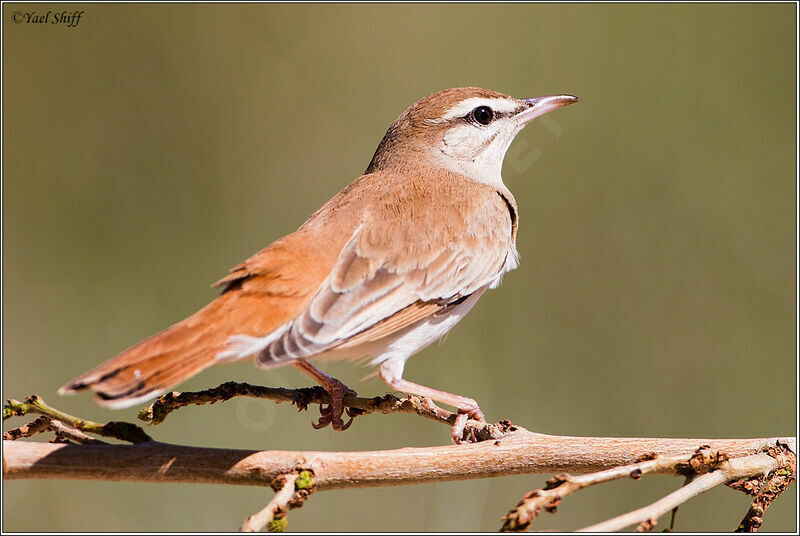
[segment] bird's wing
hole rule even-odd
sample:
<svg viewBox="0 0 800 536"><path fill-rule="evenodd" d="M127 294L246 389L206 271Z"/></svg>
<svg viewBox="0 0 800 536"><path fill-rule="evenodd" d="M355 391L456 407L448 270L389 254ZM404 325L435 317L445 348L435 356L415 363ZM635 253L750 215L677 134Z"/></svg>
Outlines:
<svg viewBox="0 0 800 536"><path fill-rule="evenodd" d="M257 364L268 367L291 358L308 357L340 346L346 347L383 338L433 314L497 280L504 270L508 255L513 254L513 230L515 219L505 198L492 189L466 179L422 188L411 181L389 189L371 205L373 213L366 215L342 249L330 273L312 298L308 306L283 333L258 355Z"/></svg>

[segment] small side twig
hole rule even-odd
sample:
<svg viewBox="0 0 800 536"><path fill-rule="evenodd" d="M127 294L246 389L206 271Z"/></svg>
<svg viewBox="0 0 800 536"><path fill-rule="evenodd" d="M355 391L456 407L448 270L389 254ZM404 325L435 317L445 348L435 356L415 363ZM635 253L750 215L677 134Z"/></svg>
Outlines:
<svg viewBox="0 0 800 536"><path fill-rule="evenodd" d="M758 474L768 473L783 467L788 461L786 457L782 455L774 457L767 453L763 452L753 455L727 460L720 464L719 468L697 477L693 481L655 502L647 506L594 525L579 530L583 532L611 532L621 530L627 527L644 523L657 519L679 505L698 495L726 482L752 476Z"/></svg>
<svg viewBox="0 0 800 536"><path fill-rule="evenodd" d="M753 502L735 532L757 532L762 525L764 513L779 495L789 487L796 479L796 457L787 445L778 443L769 453L775 457L779 455L783 456L788 460L785 465L767 474L761 487L755 494Z"/></svg>
<svg viewBox="0 0 800 536"><path fill-rule="evenodd" d="M38 433L44 433L50 431L55 432L55 437L51 442L72 442L80 444L107 444L88 435L78 430L65 425L46 416L41 416L30 423L3 433L3 440L15 441L17 439L30 437Z"/></svg>
<svg viewBox="0 0 800 536"><path fill-rule="evenodd" d="M285 475L283 485L265 507L260 511L247 517L239 530L242 532L259 532L264 529L267 525L276 520L276 517L280 515L280 519L285 519L286 507L293 496L295 491L294 487L295 481L299 478L297 474Z"/></svg>
<svg viewBox="0 0 800 536"><path fill-rule="evenodd" d="M3 439L13 441L22 438L30 437L38 433L42 433L48 431L50 428L51 421L48 417L42 416L27 424L7 431L3 433Z"/></svg>
<svg viewBox="0 0 800 536"><path fill-rule="evenodd" d="M99 445L104 445L108 443L94 438L77 429L71 428L58 421L51 421L49 429L55 433L55 441L71 441L78 444L82 444L86 445L90 444Z"/></svg>
<svg viewBox="0 0 800 536"><path fill-rule="evenodd" d="M670 523L667 532L673 532L675 524L677 512L678 512L679 506L677 506L671 510L670 517ZM687 475L684 481L684 486L690 483L694 479L696 475Z"/></svg>
<svg viewBox="0 0 800 536"><path fill-rule="evenodd" d="M683 487L651 505L581 530L596 532L606 532L619 530L637 524L636 532L651 531L660 516L672 510L673 514L670 527L674 521L674 514L680 504L717 485L743 478L748 479L768 473L780 474L784 480L774 481L770 495L771 499L755 500L753 510L760 526L759 512L763 513L763 504L767 505L792 482L795 474L794 455L787 445L768 445L756 454L732 460L723 452L711 449L708 445L701 446L692 455L666 456L645 455L635 463L579 476L560 474L548 480L543 488L529 492L503 519L502 531L521 531L527 529L543 507L547 512L554 513L563 498L588 486L628 477L638 480L644 475L652 473L670 473L687 476Z"/></svg>
<svg viewBox="0 0 800 536"><path fill-rule="evenodd" d="M3 420L16 416L23 416L29 414L37 414L47 417L50 421L63 423L74 430L118 439L136 444L151 441L150 437L139 427L131 423L113 421L103 424L78 418L58 410L46 404L42 398L37 395L31 395L22 402L12 399L8 400L3 409Z"/></svg>
<svg viewBox="0 0 800 536"><path fill-rule="evenodd" d="M306 469L296 469L293 473L281 475L273 481L272 486L276 491L275 495L263 509L258 512L247 517L240 528L240 532L260 532L266 527L269 532L284 532L288 523L286 516L288 510L301 507L307 498L313 491L313 473Z"/></svg>
<svg viewBox="0 0 800 536"><path fill-rule="evenodd" d="M555 513L562 499L579 490L594 485L624 478L640 479L643 475L657 472L686 470L693 465L696 471L702 470L702 450L698 449L695 454L667 457L643 456L641 461L633 464L616 467L607 470L576 476L565 474L557 475L546 481L544 488L531 491L525 495L518 505L503 517L502 531L522 531L527 529L543 507L548 513ZM712 464L712 456L705 456L706 464ZM692 464L692 459L698 461Z"/></svg>

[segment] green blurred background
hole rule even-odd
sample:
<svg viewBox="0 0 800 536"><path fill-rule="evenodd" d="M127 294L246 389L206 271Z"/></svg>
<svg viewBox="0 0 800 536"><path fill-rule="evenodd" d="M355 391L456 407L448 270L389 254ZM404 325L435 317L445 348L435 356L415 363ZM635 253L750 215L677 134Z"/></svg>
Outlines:
<svg viewBox="0 0 800 536"><path fill-rule="evenodd" d="M578 95L582 102L532 123L508 153L503 177L520 204L519 266L446 339L410 360L405 378L476 398L490 420L506 418L538 432L573 435L695 437L754 437L796 434L795 5L33 5L4 4L3 277L3 398L35 393L64 410L94 420L135 420L136 408L117 412L96 407L87 395L58 398L57 387L129 345L187 316L217 295L209 286L231 266L302 224L307 216L363 171L386 128L406 107L426 94L448 87L477 84L522 98L561 92ZM232 531L271 497L259 488L63 481L16 481L3 483L4 527L7 531ZM496 530L504 513L550 475L530 475L465 482L319 493L288 517L290 531ZM310 428L314 414L255 400L234 400L224 404L184 409L150 432L159 440L194 445L261 449L372 450L448 443L446 428L413 416L369 416L344 433ZM555 516L540 517L534 528L570 530L642 506L682 484L675 478L655 477L601 486L570 497ZM732 530L747 510L748 497L720 487L680 508L677 530ZM198 390L232 379L289 388L309 385L308 377L291 368L263 373L247 363L211 369L179 387ZM12 12L85 10L77 27L12 23ZM337 362L322 367L369 397L387 392L380 380L357 381L371 370ZM796 531L795 486L766 514L764 530Z"/></svg>

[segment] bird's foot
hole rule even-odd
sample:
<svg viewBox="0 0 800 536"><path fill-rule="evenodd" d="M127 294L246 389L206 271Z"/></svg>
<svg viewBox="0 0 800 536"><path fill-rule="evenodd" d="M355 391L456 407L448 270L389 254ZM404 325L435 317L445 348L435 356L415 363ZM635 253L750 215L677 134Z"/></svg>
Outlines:
<svg viewBox="0 0 800 536"><path fill-rule="evenodd" d="M473 443L478 442L474 429L470 429L468 437L465 437L465 433L466 423L470 418L482 423L486 423L485 417L476 402L472 401L469 403L458 406L458 414L454 423L451 429L451 435L452 441L456 444L461 444L462 442Z"/></svg>
<svg viewBox="0 0 800 536"><path fill-rule="evenodd" d="M324 387L328 393L331 399L331 403L327 405L320 405L320 410L321 418L315 423L312 422L312 428L319 429L331 425L334 430L339 431L343 431L349 428L354 418L362 413L360 412L351 410L351 408L345 408L343 401L346 396L357 396L357 393L335 378L328 377L330 381L326 381ZM345 423L341 417L345 412L350 419Z"/></svg>
<svg viewBox="0 0 800 536"><path fill-rule="evenodd" d="M321 416L318 422L311 425L316 429L320 429L330 425L337 431L342 431L348 428L356 416L363 414L363 412L350 408L345 408L343 401L346 396L357 396L356 392L345 385L339 380L326 374L304 359L298 359L292 364L310 376L326 390L331 400L330 404L326 405L320 404L320 410ZM345 424L342 419L345 410L350 419Z"/></svg>

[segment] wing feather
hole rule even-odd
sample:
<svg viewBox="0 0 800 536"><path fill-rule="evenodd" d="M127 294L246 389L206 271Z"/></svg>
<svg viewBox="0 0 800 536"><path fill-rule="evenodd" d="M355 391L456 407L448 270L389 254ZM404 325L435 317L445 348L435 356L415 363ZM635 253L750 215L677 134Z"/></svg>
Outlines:
<svg viewBox="0 0 800 536"><path fill-rule="evenodd" d="M485 186L463 180L459 185L467 191L459 193L437 191L428 187L425 191L402 185L387 189L386 195L373 202L373 213L367 213L344 246L333 268L312 299L307 309L294 320L290 329L259 354L256 362L265 368L287 359L305 357L339 348L349 348L386 337L440 311L449 305L496 281L503 272L508 255L513 254L515 220L509 210L506 198ZM452 200L450 206L441 199Z"/></svg>

